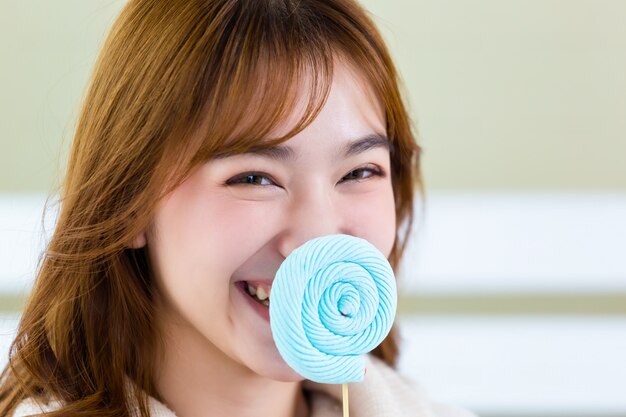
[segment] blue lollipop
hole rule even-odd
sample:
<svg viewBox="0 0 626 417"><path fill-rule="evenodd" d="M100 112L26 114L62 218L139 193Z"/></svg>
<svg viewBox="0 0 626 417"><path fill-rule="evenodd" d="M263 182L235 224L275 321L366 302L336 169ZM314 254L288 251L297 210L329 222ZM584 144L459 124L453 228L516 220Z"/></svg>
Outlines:
<svg viewBox="0 0 626 417"><path fill-rule="evenodd" d="M277 272L271 289L270 323L273 336L279 352L288 365L305 378L317 382L331 384L342 384L362 381L365 369L363 355L378 346L387 335L392 327L397 307L396 283L392 268L383 254L366 240L347 235L331 235L310 240L292 252L284 261Z"/></svg>

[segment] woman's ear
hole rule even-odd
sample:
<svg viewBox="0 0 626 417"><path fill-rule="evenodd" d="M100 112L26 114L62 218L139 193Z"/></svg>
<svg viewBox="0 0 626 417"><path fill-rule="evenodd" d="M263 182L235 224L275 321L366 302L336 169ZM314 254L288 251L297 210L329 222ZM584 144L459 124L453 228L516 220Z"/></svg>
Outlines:
<svg viewBox="0 0 626 417"><path fill-rule="evenodd" d="M139 249L144 247L145 246L147 242L146 237L146 232L142 232L135 236L135 237L131 243L129 248L135 249Z"/></svg>

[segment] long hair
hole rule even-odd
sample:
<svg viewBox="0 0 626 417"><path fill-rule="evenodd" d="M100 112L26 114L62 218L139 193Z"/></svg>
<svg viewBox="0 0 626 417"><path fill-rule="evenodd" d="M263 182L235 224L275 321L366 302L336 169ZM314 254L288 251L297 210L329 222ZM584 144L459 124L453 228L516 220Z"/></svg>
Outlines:
<svg viewBox="0 0 626 417"><path fill-rule="evenodd" d="M389 261L396 271L413 222L414 192L423 191L419 163L420 152L398 86L398 77L387 48L369 16L354 0L131 0L115 22L98 59L77 124L64 181L60 193L60 211L54 232L43 257L0 383L0 416L9 415L23 399L59 400L64 406L49 416L130 416L129 398L135 398L142 416L147 417L147 394L160 399L151 374L160 337L154 319L155 288L145 249L130 249L134 237L149 227L158 200L183 181L197 165L221 154L244 152L254 147L269 147L289 139L313 121L325 103L332 79L334 57L341 56L363 75L383 105L391 148L392 180L398 228ZM281 137L268 140L268 135L289 116L302 91L309 92L305 112L290 132ZM374 353L393 367L399 352L395 327ZM131 392L128 379L141 389Z"/></svg>

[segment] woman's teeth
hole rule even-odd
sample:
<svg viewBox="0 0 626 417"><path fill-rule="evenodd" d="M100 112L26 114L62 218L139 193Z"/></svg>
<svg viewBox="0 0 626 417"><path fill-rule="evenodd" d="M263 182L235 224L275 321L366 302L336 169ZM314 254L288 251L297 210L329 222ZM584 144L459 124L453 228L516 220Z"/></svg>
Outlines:
<svg viewBox="0 0 626 417"><path fill-rule="evenodd" d="M269 301L271 291L271 287L265 287L260 285L256 287L248 283L246 283L247 288L247 292L255 299L259 302L266 306L269 306L270 300Z"/></svg>

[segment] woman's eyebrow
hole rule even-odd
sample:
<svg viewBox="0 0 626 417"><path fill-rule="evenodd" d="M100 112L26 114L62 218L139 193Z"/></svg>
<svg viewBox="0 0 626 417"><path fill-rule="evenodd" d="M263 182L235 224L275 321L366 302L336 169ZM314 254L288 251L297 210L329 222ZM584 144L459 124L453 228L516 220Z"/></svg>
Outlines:
<svg viewBox="0 0 626 417"><path fill-rule="evenodd" d="M348 143L343 148L343 152L339 152L338 156L342 156L345 158L357 155L371 149L381 147L389 150L390 147L389 140L385 135L374 133L362 137ZM290 146L280 144L272 147L265 147L253 148L239 155L251 155L263 157L275 160L288 162L297 159L296 152ZM233 154L227 154L216 157L219 158L233 156Z"/></svg>
<svg viewBox="0 0 626 417"><path fill-rule="evenodd" d="M344 158L356 155L364 152L371 149L376 148L382 147L389 151L390 148L389 139L385 136L377 133L365 136L347 144L344 148L344 152L343 154Z"/></svg>

